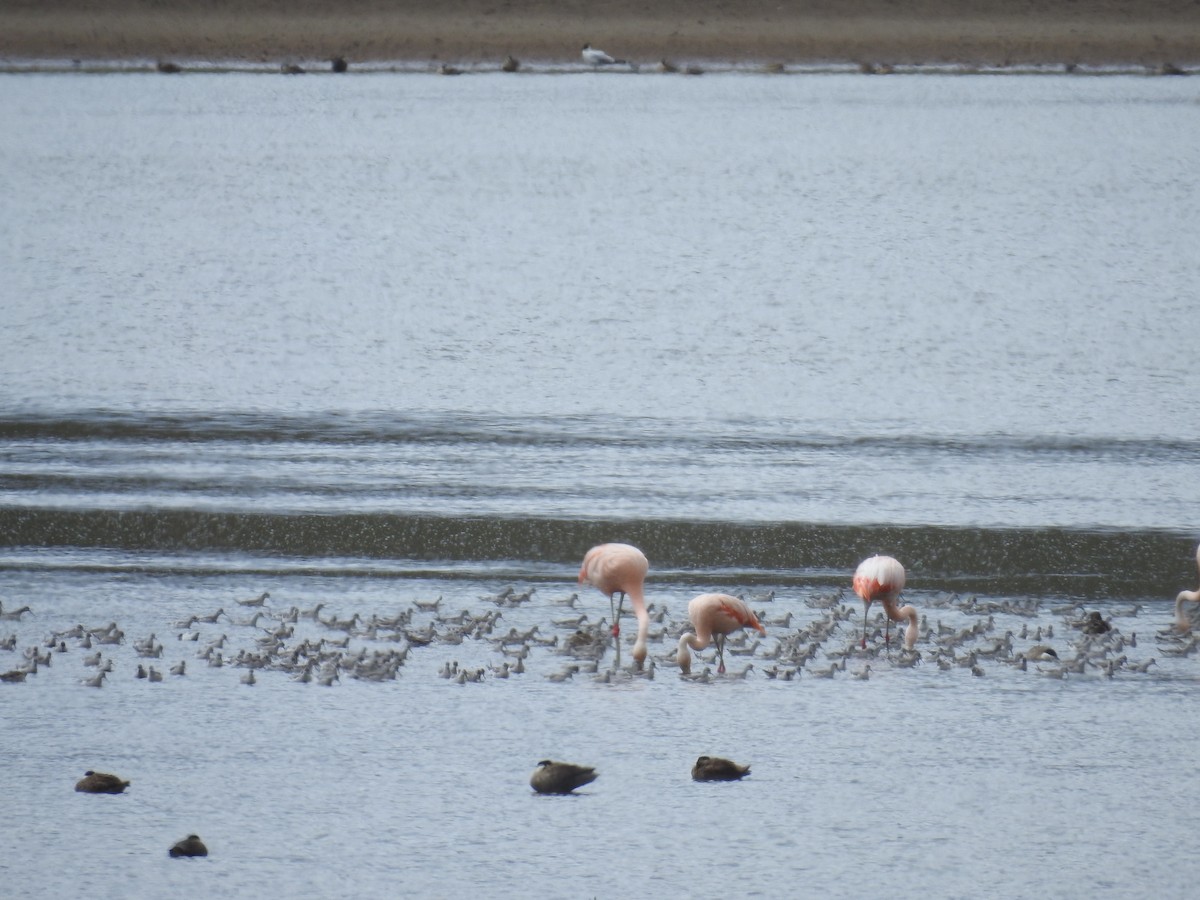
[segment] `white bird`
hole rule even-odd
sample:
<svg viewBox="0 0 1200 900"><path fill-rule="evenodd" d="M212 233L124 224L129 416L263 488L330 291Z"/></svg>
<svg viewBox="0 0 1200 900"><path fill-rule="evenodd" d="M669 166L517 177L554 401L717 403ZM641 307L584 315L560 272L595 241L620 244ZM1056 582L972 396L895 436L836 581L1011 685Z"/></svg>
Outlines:
<svg viewBox="0 0 1200 900"><path fill-rule="evenodd" d="M616 59L603 51L592 47L588 44L584 44L581 53L584 62L595 67L609 65L626 64L626 60Z"/></svg>

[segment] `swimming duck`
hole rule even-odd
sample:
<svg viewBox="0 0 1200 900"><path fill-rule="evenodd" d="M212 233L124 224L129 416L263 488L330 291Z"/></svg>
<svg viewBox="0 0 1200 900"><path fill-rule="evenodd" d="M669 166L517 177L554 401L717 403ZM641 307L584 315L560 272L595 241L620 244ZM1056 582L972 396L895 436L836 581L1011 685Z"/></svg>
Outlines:
<svg viewBox="0 0 1200 900"><path fill-rule="evenodd" d="M750 773L750 766L737 764L728 759L706 756L700 756L692 768L692 778L697 781L730 781L739 780Z"/></svg>
<svg viewBox="0 0 1200 900"><path fill-rule="evenodd" d="M206 846L197 835L191 834L171 847L168 854L172 857L206 857L208 853Z"/></svg>
<svg viewBox="0 0 1200 900"><path fill-rule="evenodd" d="M567 794L595 780L598 776L594 768L563 762L541 760L530 779L530 785L537 792L543 794Z"/></svg>
<svg viewBox="0 0 1200 900"><path fill-rule="evenodd" d="M131 782L121 779L117 776L88 770L84 778L77 782L75 792L118 794L123 792Z"/></svg>

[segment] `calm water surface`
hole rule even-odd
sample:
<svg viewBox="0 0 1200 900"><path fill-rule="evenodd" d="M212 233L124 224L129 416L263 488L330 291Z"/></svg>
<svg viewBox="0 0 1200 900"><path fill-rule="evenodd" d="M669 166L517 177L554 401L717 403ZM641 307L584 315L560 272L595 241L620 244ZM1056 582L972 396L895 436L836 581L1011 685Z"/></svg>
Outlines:
<svg viewBox="0 0 1200 900"><path fill-rule="evenodd" d="M1167 637L1175 592L1196 586L1200 374L1188 360L1200 316L1200 97L1190 79L906 76L531 76L283 78L237 74L181 77L9 75L0 84L0 268L0 604L34 612L0 623L0 672L17 667L59 633L51 664L0 691L0 768L10 836L0 862L6 895L381 896L863 896L1188 896L1199 873L1189 842L1200 795L1184 761L1197 740L1196 662ZM548 679L573 661L554 647L531 643L526 672L504 678L502 636L515 627L566 640L570 615L609 616L597 591L565 607L583 551L609 539L637 542L651 559L650 599L667 612L652 643L655 679L580 671L563 684ZM909 567L909 598L926 616L923 665L901 668L895 653L847 659L847 673L815 677L855 644L862 614L842 619L801 671L775 652L825 615L859 558L892 552ZM713 588L760 597L769 637L729 667L747 676L683 681L668 663L690 595ZM1112 679L1097 664L1061 679L990 656L943 672L933 659L938 627L987 629L955 651L989 650L1011 630L1016 652L1041 642L1074 656L1082 610L1102 610L1126 641ZM349 638L338 683L300 683L274 663L245 686L246 660L288 612L324 603L323 618L414 616L405 629L297 622L286 643ZM602 777L574 798L533 798L526 778L546 756L597 765ZM125 630L100 691L72 626ZM696 785L687 774L701 752L752 764L744 784ZM80 796L70 788L86 768L119 772L134 783L121 797ZM404 652L395 680L356 679L349 654ZM166 847L194 830L213 850L206 861L169 861ZM457 639L450 615L501 612L492 633ZM153 685L133 676L139 663L164 671L184 659L188 674ZM483 599L508 585L534 594L513 608ZM452 663L485 674L479 683L438 677ZM143 660L133 645L154 633L164 656ZM223 667L197 656L224 633ZM267 617L235 602L270 591ZM213 624L177 625L222 607L233 614Z"/></svg>

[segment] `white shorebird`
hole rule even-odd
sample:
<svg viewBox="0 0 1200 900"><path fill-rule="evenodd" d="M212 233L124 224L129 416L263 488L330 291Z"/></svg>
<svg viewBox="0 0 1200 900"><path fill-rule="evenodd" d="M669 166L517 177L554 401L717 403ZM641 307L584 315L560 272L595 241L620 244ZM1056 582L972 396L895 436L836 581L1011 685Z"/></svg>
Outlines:
<svg viewBox="0 0 1200 900"><path fill-rule="evenodd" d="M589 44L585 44L582 49L581 54L584 62L595 67L610 65L620 65L627 64L626 60L616 59L603 51L593 47Z"/></svg>

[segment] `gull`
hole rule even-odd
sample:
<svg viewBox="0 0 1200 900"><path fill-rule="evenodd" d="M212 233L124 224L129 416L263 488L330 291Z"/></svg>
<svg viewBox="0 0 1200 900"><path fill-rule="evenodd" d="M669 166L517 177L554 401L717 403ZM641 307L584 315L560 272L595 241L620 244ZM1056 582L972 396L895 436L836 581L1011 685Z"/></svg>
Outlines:
<svg viewBox="0 0 1200 900"><path fill-rule="evenodd" d="M584 62L595 67L620 64L627 64L626 60L620 59L615 59L611 56L603 51L593 47L589 44L585 44L582 49L581 54Z"/></svg>

